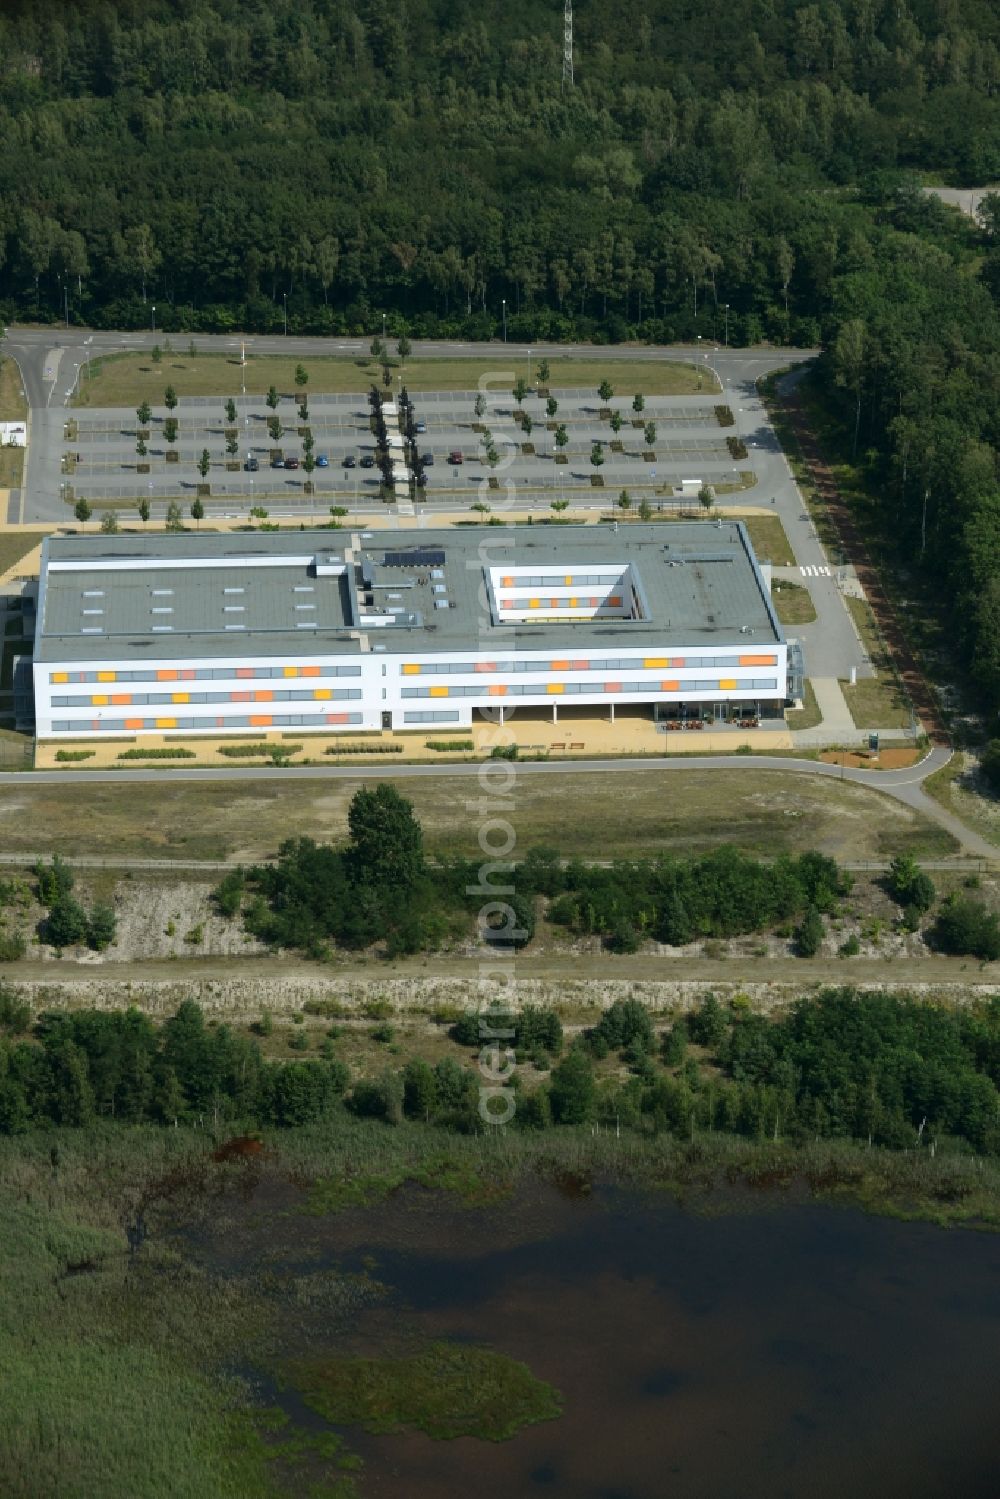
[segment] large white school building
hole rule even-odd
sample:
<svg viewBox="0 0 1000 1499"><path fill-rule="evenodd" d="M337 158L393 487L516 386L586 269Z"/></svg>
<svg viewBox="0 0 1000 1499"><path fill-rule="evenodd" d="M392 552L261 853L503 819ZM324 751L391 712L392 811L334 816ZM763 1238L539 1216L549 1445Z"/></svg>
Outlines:
<svg viewBox="0 0 1000 1499"><path fill-rule="evenodd" d="M487 709L494 721L516 709L586 704L613 716L616 706L639 703L661 718L777 717L789 695L788 648L743 524L702 521L598 526L551 525L423 530L53 537L43 547L32 666L36 731L38 739L210 735L256 730L343 732L464 728Z"/></svg>

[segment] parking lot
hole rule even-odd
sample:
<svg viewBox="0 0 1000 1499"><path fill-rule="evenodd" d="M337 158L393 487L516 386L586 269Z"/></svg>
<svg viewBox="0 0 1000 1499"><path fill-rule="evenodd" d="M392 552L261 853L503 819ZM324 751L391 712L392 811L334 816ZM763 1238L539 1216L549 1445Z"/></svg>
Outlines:
<svg viewBox="0 0 1000 1499"><path fill-rule="evenodd" d="M426 429L417 435L418 452L426 464L423 501L458 509L489 501L490 479L506 493L513 483L522 499L546 505L560 498L598 497L591 476L599 474L610 502L625 487L640 501L702 484L738 488L753 459L733 460L725 440L736 428L721 429L714 409L719 396L647 397L641 416L633 412L631 395L602 405L591 392L553 388L546 397L529 393L521 409L528 420L520 425L509 392L490 392L481 418L475 413L476 391L422 394L414 398L416 416ZM351 508L379 503L381 493L366 392L355 395L309 395L307 422L300 420L296 399L285 395L273 412L259 396L236 399L237 419L230 427L222 399L203 397L181 400L173 414L179 428L175 443L165 441L166 408L154 408L147 441L149 473L137 472L137 416L121 409L81 410L71 418L64 444L64 497L130 508L146 497L155 516L174 498L191 500L202 482L211 484L210 507L302 500L306 472L272 466L272 453L303 461L303 430L307 425L314 439L313 505L318 509L341 503ZM283 427L280 439L272 442L267 425L277 415ZM206 449L212 464L204 482L196 465ZM618 411L622 423L616 434L603 412ZM238 451L231 458L226 449L227 431L234 433ZM497 457L492 469L486 460L487 432ZM591 463L595 442L601 445L602 464ZM558 427L565 428L566 444L558 446ZM556 401L556 414L548 416L547 401Z"/></svg>

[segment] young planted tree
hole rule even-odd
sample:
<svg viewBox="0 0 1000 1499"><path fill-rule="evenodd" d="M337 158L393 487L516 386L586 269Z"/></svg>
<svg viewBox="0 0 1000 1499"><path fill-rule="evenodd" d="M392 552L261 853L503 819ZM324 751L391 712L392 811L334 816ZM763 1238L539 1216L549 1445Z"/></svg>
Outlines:
<svg viewBox="0 0 1000 1499"><path fill-rule="evenodd" d="M308 382L309 378L308 372L303 364L299 363L296 367L294 377L296 387L303 391Z"/></svg>
<svg viewBox="0 0 1000 1499"><path fill-rule="evenodd" d="M306 476L306 481L311 493L312 477L315 467L315 459L311 447L305 450L302 462L302 466Z"/></svg>
<svg viewBox="0 0 1000 1499"><path fill-rule="evenodd" d="M77 520L82 523L86 523L91 518L92 512L92 508L88 502L84 497L80 497L76 502L74 508L74 514Z"/></svg>
<svg viewBox="0 0 1000 1499"><path fill-rule="evenodd" d="M154 364L158 364L162 362L162 351L159 345L155 344L151 352L151 357Z"/></svg>
<svg viewBox="0 0 1000 1499"><path fill-rule="evenodd" d="M178 423L176 418L169 417L164 420L163 432L165 440L170 444L176 443L178 433Z"/></svg>
<svg viewBox="0 0 1000 1499"><path fill-rule="evenodd" d="M481 420L486 411L487 402L483 393L479 392L476 397L474 405L474 409L476 417Z"/></svg>
<svg viewBox="0 0 1000 1499"><path fill-rule="evenodd" d="M641 415L645 407L645 402L644 397L641 393L637 393L633 399L632 408L636 415Z"/></svg>
<svg viewBox="0 0 1000 1499"><path fill-rule="evenodd" d="M599 442L593 442L590 458L590 462L595 471L599 471L604 462L603 445Z"/></svg>
<svg viewBox="0 0 1000 1499"><path fill-rule="evenodd" d="M397 344L397 352L399 358L402 364L410 355L412 348L411 342L407 336L404 334L399 337Z"/></svg>
<svg viewBox="0 0 1000 1499"><path fill-rule="evenodd" d="M136 451L138 459L143 460L147 457L148 451L147 445L143 438L139 437L136 443Z"/></svg>
<svg viewBox="0 0 1000 1499"><path fill-rule="evenodd" d="M512 390L512 395L518 407L522 405L524 399L529 392L529 388L523 377L518 376Z"/></svg>
<svg viewBox="0 0 1000 1499"><path fill-rule="evenodd" d="M235 424L237 420L237 408L233 399L229 398L226 403L225 410L227 422L231 425Z"/></svg>
<svg viewBox="0 0 1000 1499"><path fill-rule="evenodd" d="M551 420L555 418L558 410L558 402L555 397L549 396L546 402L546 412L549 419Z"/></svg>
<svg viewBox="0 0 1000 1499"><path fill-rule="evenodd" d="M624 511L630 510L632 504L632 500L628 490L624 488L620 493L617 503L619 507Z"/></svg>
<svg viewBox="0 0 1000 1499"><path fill-rule="evenodd" d="M150 520L150 505L147 498L144 496L139 499L137 508L140 520L144 525Z"/></svg>
<svg viewBox="0 0 1000 1499"><path fill-rule="evenodd" d="M699 503L707 514L713 507L715 496L713 489L707 485L702 485L699 491Z"/></svg>
<svg viewBox="0 0 1000 1499"><path fill-rule="evenodd" d="M560 514L566 510L569 502L564 499L556 499L551 502L551 508L556 514Z"/></svg>
<svg viewBox="0 0 1000 1499"><path fill-rule="evenodd" d="M598 396L605 405L614 397L614 390L610 383L605 378L598 388Z"/></svg>
<svg viewBox="0 0 1000 1499"><path fill-rule="evenodd" d="M204 518L205 512L205 508L200 496L196 496L192 502L190 508L191 517L195 520L196 526L200 526L200 521Z"/></svg>
<svg viewBox="0 0 1000 1499"><path fill-rule="evenodd" d="M280 418L273 416L268 421L268 432L272 442L276 443L280 440L282 433L282 424Z"/></svg>
<svg viewBox="0 0 1000 1499"><path fill-rule="evenodd" d="M657 430L655 422L650 421L645 424L644 431L644 437L647 447L652 448L656 441L657 434Z"/></svg>
<svg viewBox="0 0 1000 1499"><path fill-rule="evenodd" d="M100 530L104 534L118 534L119 527L117 515L114 511L110 510L104 513L101 520Z"/></svg>
<svg viewBox="0 0 1000 1499"><path fill-rule="evenodd" d="M138 407L136 412L138 423L141 428L147 428L151 419L152 414L150 405L148 401L144 399Z"/></svg>
<svg viewBox="0 0 1000 1499"><path fill-rule="evenodd" d="M179 505L176 500L171 500L168 506L166 514L166 530L170 532L176 532L184 530L181 510Z"/></svg>
<svg viewBox="0 0 1000 1499"><path fill-rule="evenodd" d="M304 424L308 421L309 415L307 398L304 394L300 400L298 410L300 422Z"/></svg>
<svg viewBox="0 0 1000 1499"><path fill-rule="evenodd" d="M522 430L525 438L530 438L533 428L533 423L530 415L525 414L522 424Z"/></svg>
<svg viewBox="0 0 1000 1499"><path fill-rule="evenodd" d="M543 385L547 383L550 377L550 366L548 360L543 358L539 362L537 372L538 382Z"/></svg>
<svg viewBox="0 0 1000 1499"><path fill-rule="evenodd" d="M230 460L234 460L237 455L239 447L238 437L234 434L226 439L226 448L227 454Z"/></svg>
<svg viewBox="0 0 1000 1499"><path fill-rule="evenodd" d="M385 350L382 338L377 335L371 340L370 351L373 358L377 360L381 360Z"/></svg>
<svg viewBox="0 0 1000 1499"><path fill-rule="evenodd" d="M203 481L207 479L211 464L211 456L209 451L206 447L202 452L198 460L197 465L198 471Z"/></svg>
<svg viewBox="0 0 1000 1499"><path fill-rule="evenodd" d="M609 423L612 431L616 436L621 430L623 423L623 419L619 411L614 410L610 416Z"/></svg>
<svg viewBox="0 0 1000 1499"><path fill-rule="evenodd" d="M169 412L173 412L176 408L178 404L178 399L176 391L172 385L168 385L164 393L164 403Z"/></svg>
<svg viewBox="0 0 1000 1499"><path fill-rule="evenodd" d="M265 399L267 405L272 411L276 411L280 398L276 387L272 384L267 391Z"/></svg>
<svg viewBox="0 0 1000 1499"><path fill-rule="evenodd" d="M491 469L496 467L499 461L500 454L492 441L487 448L485 456L487 462Z"/></svg>
<svg viewBox="0 0 1000 1499"><path fill-rule="evenodd" d="M650 521L652 514L652 508L647 498L644 495L638 508L638 515L642 521Z"/></svg>
<svg viewBox="0 0 1000 1499"><path fill-rule="evenodd" d="M556 429L554 435L555 446L561 451L568 445L569 439L567 429L565 424L560 424Z"/></svg>

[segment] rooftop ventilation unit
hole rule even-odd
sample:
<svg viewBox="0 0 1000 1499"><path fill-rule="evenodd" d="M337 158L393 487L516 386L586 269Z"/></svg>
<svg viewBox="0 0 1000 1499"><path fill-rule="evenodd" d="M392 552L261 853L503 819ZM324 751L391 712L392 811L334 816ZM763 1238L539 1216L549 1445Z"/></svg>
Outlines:
<svg viewBox="0 0 1000 1499"><path fill-rule="evenodd" d="M421 549L415 549L408 551L394 551L385 553L383 559L383 566L390 567L430 568L443 566L445 561L445 554L443 550Z"/></svg>

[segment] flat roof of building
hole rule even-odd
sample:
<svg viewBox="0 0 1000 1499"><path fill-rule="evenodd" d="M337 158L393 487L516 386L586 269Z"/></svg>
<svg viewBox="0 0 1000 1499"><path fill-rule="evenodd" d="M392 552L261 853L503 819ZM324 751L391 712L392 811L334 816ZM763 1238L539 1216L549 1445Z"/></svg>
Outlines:
<svg viewBox="0 0 1000 1499"><path fill-rule="evenodd" d="M743 525L736 521L681 521L665 523L475 527L366 532L213 533L51 537L44 543L35 656L40 662L348 654L368 649L409 654L503 648L521 650L667 647L778 643L784 639ZM551 567L568 574L616 568L638 581L644 606L640 618L546 619L504 623L488 580L502 575L529 578Z"/></svg>

